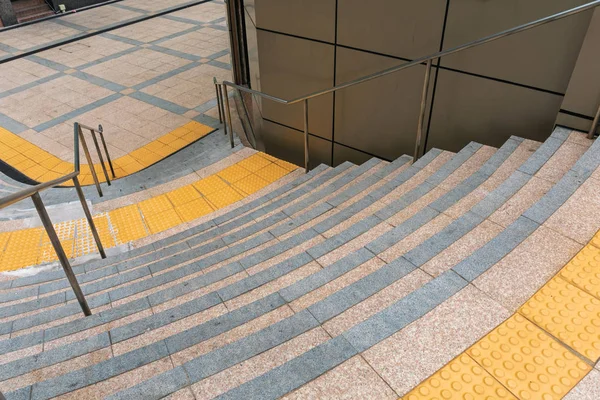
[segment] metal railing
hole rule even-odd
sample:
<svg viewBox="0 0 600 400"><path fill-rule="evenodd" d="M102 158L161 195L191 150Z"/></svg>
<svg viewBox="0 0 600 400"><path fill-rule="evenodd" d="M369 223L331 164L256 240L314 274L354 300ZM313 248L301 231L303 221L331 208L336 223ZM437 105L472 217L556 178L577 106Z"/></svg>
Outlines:
<svg viewBox="0 0 600 400"><path fill-rule="evenodd" d="M329 89L314 92L304 96L289 100L284 99L226 81L220 83L215 79L215 85L224 88L224 94L220 99L220 110L223 106L221 99L225 98L225 108L229 109L227 91L227 87L259 96L265 99L286 105L296 104L297 103L304 102L304 137L305 169L308 173L309 165L308 138L309 134L308 127L308 100L376 79L418 65L426 64L425 76L421 101L421 107L419 115L414 156L415 160L422 155L421 143L423 134L424 121L428 99L429 80L433 61L443 57L531 29L592 9L600 5L600 0L596 0L586 4L503 31L472 41L468 43L413 60L404 64L377 72L333 87ZM229 123L230 135L232 130L230 111L227 110L227 120L225 124ZM597 127L600 117L600 108L594 123Z"/></svg>
<svg viewBox="0 0 600 400"><path fill-rule="evenodd" d="M231 116L231 112L229 106L229 100L227 87L223 84L218 83L217 79L213 77L213 81L215 86L218 110L219 114L219 119L220 123L224 123L224 134L227 135L229 131L229 136L231 148L234 148L233 128ZM230 128L228 131L228 125L229 124ZM227 120L229 122L224 122Z"/></svg>
<svg viewBox="0 0 600 400"><path fill-rule="evenodd" d="M92 216L88 206L78 177L80 173L80 161L79 148L80 140L91 170L95 170L81 129L91 129L100 160L104 167L98 143L94 133L95 129L75 122L74 127L74 171L62 177L33 186L0 199L0 210L20 201L31 198L57 256L85 316L92 314L67 257L39 193L47 189L57 187L66 182L73 181L79 199L101 257L106 259L106 254ZM93 175L100 195L102 194L94 171ZM105 145L101 126L98 130L101 136L106 151ZM103 171L107 177L106 167Z"/></svg>
<svg viewBox="0 0 600 400"><path fill-rule="evenodd" d="M97 129L79 123L75 123L76 131L80 139L89 168L99 195L102 197L103 195L98 177L83 133L83 129L89 130L91 133L97 153L104 175L106 182L110 187L111 183L102 154L96 135L96 131L99 134L113 178L116 178L112 162L108 150L103 133L103 128L101 124Z"/></svg>

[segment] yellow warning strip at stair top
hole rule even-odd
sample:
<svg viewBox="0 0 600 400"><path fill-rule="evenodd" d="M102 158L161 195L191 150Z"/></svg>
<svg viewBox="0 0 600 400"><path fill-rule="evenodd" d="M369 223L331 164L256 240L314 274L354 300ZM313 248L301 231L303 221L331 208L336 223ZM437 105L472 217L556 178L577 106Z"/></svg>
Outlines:
<svg viewBox="0 0 600 400"><path fill-rule="evenodd" d="M93 216L104 248L110 248L152 235L191 221L236 202L262 189L298 168L297 166L275 158L263 153L257 153L216 173L193 183L143 201ZM44 229L40 227L9 232L0 233L0 271L7 271L58 260ZM65 251L70 258L96 253L97 249L91 232L85 219L79 219L53 224Z"/></svg>
<svg viewBox="0 0 600 400"><path fill-rule="evenodd" d="M581 251L514 314L499 326L404 396L403 400L438 399L562 399L592 368L600 357L600 231Z"/></svg>
<svg viewBox="0 0 600 400"><path fill-rule="evenodd" d="M74 164L64 161L13 133L0 126L0 158L7 164L29 178L40 183L53 180L74 171ZM133 174L152 165L178 151L214 131L215 129L195 121L191 121L159 138L128 154L113 160L114 171L117 179ZM81 164L79 180L82 185L90 185L94 183L89 164ZM100 182L105 182L101 164L97 163L93 166ZM113 177L105 160L105 164L109 173L109 178ZM82 156L82 162L86 158Z"/></svg>

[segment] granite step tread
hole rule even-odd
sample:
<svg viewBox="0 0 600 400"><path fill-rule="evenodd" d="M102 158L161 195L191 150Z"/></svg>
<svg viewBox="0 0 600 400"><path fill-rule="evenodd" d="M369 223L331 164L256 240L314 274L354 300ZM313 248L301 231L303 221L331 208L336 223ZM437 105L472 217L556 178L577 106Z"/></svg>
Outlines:
<svg viewBox="0 0 600 400"><path fill-rule="evenodd" d="M51 320L53 316L51 314L47 315L43 315L42 317L32 316L29 320L35 323L40 322L44 320ZM135 274L132 270L132 279L140 276L148 276L148 270L143 270ZM67 308L63 308L62 310L54 311L55 312L64 312L71 313L75 312L75 307L69 304L67 312ZM26 323L22 318L21 322L18 322L16 326L13 326L13 328L17 327L22 328L27 327ZM60 300L60 297L55 296L48 300L45 300L48 302L52 300ZM158 272L164 265L160 266L157 266L154 272ZM204 264L206 265L210 265L210 262ZM214 257L213 259L209 261L214 261ZM31 322L27 324L31 325Z"/></svg>

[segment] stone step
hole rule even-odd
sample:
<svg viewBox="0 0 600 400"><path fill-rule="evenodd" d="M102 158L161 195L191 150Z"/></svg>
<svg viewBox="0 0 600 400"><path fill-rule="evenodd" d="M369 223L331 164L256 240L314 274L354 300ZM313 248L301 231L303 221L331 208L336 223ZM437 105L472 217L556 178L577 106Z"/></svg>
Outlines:
<svg viewBox="0 0 600 400"><path fill-rule="evenodd" d="M373 255L369 256L372 257L373 257ZM81 396L81 393L80 394Z"/></svg>
<svg viewBox="0 0 600 400"><path fill-rule="evenodd" d="M339 259L333 258L329 264L321 258L352 241L376 229L379 218L374 214L329 236L323 241L272 266L262 259L255 273L243 279L212 287L180 306L173 303L153 315L136 313L136 321L127 321L111 330L109 344L94 344L85 338L77 347L48 342L48 349L34 359L43 359L36 372L47 380L40 383L32 382L33 375L22 372L0 385L10 385L19 391L10 393L9 397L32 392L35 399L65 392L76 398L110 395L125 388L118 398L134 398L141 393L150 398L193 392L212 397L225 392L224 398L261 393L261 398L273 398L286 394L323 373L330 376L341 371L336 366L342 364L347 377L350 361L354 369L368 366L360 357L368 357L359 344L375 346L407 324L396 317L417 318L436 306L438 298L449 293L464 294L462 278L447 271L434 279L402 258L385 262L367 250L370 245L383 253L418 230L434 222L424 210L441 208L470 196L492 179L496 171L509 162L518 166L511 157L521 145L508 144L493 155L475 146L446 163L439 170L417 177L421 170L412 172L412 180L403 176L411 167L375 189L375 197L361 204L365 196L351 204L359 212L378 201L393 208L394 213L387 219L399 218L391 228ZM333 334L327 328L327 323L373 298L393 285L400 298L390 306L353 325L342 334ZM436 189L444 191L413 211L417 213L408 218L396 216ZM327 232L340 227L329 217L313 226L320 226ZM71 372L57 377L50 372L57 363ZM32 359L19 358L11 364L18 371L18 365L31 365ZM459 161L481 160L461 170ZM407 251L425 246L425 240L406 247ZM68 349L81 349L80 357L64 353ZM583 164L589 169L593 168L594 158L587 157ZM488 178L478 185L482 174L494 167ZM313 264L315 257L325 265L325 269ZM383 330L383 339L369 336ZM238 260L244 269L247 257ZM403 186L403 195L393 190ZM97 358L91 362L91 354L89 348ZM263 306L258 315L251 313ZM380 390L389 390L384 383ZM498 190L504 184L495 183ZM115 343L111 343L114 331Z"/></svg>
<svg viewBox="0 0 600 400"><path fill-rule="evenodd" d="M396 389L399 381L405 379L405 375L399 374L393 376L387 371L394 368L395 357L388 362L377 355L382 354L388 358L413 347L415 335L423 336L423 332L411 329L413 321L418 321L431 310L443 312L428 318L429 329L424 334L434 333L438 336L434 342L430 342L430 347L418 345L416 350L429 351L419 358L425 365L432 364L431 358L437 360L431 349L441 348L439 321L442 317L452 337L464 338L456 333L459 322L455 319L459 315L442 316L452 306L455 310L466 305L459 300L465 300L474 308L467 311L472 315L475 310L488 311L480 304L476 304L475 300L484 301L496 312L493 320L482 320L487 323L482 327L481 320L463 313L464 319L478 320L479 325L467 324L471 330L462 329L462 333L474 342L477 333L484 334L510 314L472 289L462 277L453 271L448 271L406 296L396 303L340 335L330 338L325 337L315 345L303 349L303 355L294 355L293 349L274 348L269 362L284 351L290 354L289 360L279 356L279 365L270 364L268 370L228 391L218 398L278 398L306 384L311 385L310 381L325 373L319 380L347 381L353 377L346 375L342 377L333 368L359 355L371 365L378 365L377 373L383 375L387 382L393 382ZM202 366L208 361L219 361L219 355L211 352L146 381L117 395L112 398L122 398L154 388L159 390L160 395L166 395L191 384L192 391L198 395L209 388L208 383L211 378L204 379ZM598 146L594 147L569 171L584 178L599 167ZM507 255L506 248L515 248L520 229L516 229L491 245ZM549 211L556 210L560 201L550 200L556 196L549 193L528 211L537 209L540 204L553 203ZM572 193L581 182L572 181L567 175L551 190L556 190L563 185L569 186ZM577 251L567 247L556 264L561 266ZM527 258L528 251L513 255L512 264L524 264L521 260ZM261 356L257 356L244 363L244 369L252 371L254 363ZM222 379L231 374L214 375L212 383L223 382L222 387L228 384ZM480 254L479 263L488 262L490 251ZM404 373L421 364L410 361L410 368L406 363ZM163 390L158 387L166 387L165 378L171 382L178 382ZM541 243L531 237L527 243ZM513 268L510 275L514 277L518 268ZM397 389L396 396L407 393ZM513 283L511 279L505 279L501 282ZM215 368L211 366L209 373L214 374ZM445 354L447 361L454 356ZM450 306L450 302L454 295L456 299ZM562 195L563 201L569 196ZM532 265L529 260L524 263ZM533 254L544 254L539 251ZM394 341L400 339L400 343Z"/></svg>

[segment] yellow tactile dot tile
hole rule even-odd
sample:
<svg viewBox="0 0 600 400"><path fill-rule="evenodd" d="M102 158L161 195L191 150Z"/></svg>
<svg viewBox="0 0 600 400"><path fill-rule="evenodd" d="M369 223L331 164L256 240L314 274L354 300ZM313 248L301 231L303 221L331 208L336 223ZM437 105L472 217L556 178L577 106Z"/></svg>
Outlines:
<svg viewBox="0 0 600 400"><path fill-rule="evenodd" d="M139 204L140 209L145 216L162 212L173 208L173 206L166 195L160 195L141 202Z"/></svg>
<svg viewBox="0 0 600 400"><path fill-rule="evenodd" d="M244 197L232 187L229 186L213 193L206 195L207 200L217 209L219 209L234 203L242 199Z"/></svg>
<svg viewBox="0 0 600 400"><path fill-rule="evenodd" d="M594 246L599 249L600 249L600 230L592 239L590 242L590 244Z"/></svg>
<svg viewBox="0 0 600 400"><path fill-rule="evenodd" d="M177 207L198 199L202 196L200 194L192 185L188 185L180 188L167 193L166 195L175 207Z"/></svg>
<svg viewBox="0 0 600 400"><path fill-rule="evenodd" d="M256 174L263 179L271 183L276 181L289 173L289 171L273 163L264 168L257 171Z"/></svg>
<svg viewBox="0 0 600 400"><path fill-rule="evenodd" d="M462 354L441 369L406 395L403 400L440 399L462 399L466 400L473 399L516 399L516 397L504 388L501 384L482 368L469 356Z"/></svg>
<svg viewBox="0 0 600 400"><path fill-rule="evenodd" d="M201 198L186 204L175 209L180 218L185 222L188 222L201 217L208 214L214 211L212 207L205 199Z"/></svg>
<svg viewBox="0 0 600 400"><path fill-rule="evenodd" d="M142 217L138 208L137 205L131 205L114 210L109 212L109 217L118 242L117 244L124 244L147 236L148 233L143 222Z"/></svg>
<svg viewBox="0 0 600 400"><path fill-rule="evenodd" d="M232 185L236 188L240 190L244 193L249 195L254 193L262 189L271 183L253 174L251 174L237 182Z"/></svg>
<svg viewBox="0 0 600 400"><path fill-rule="evenodd" d="M226 181L230 183L234 183L238 181L251 174L252 172L242 167L237 164L235 164L220 171L217 175Z"/></svg>
<svg viewBox="0 0 600 400"><path fill-rule="evenodd" d="M560 399L580 381L591 368L558 342L532 323L519 315L515 314L466 351L474 360L516 396L521 399L541 399L545 400Z"/></svg>
<svg viewBox="0 0 600 400"><path fill-rule="evenodd" d="M228 187L227 183L217 175L211 175L196 182L192 184L198 191L204 195L210 194Z"/></svg>
<svg viewBox="0 0 600 400"><path fill-rule="evenodd" d="M592 295L600 299L600 249L588 243L560 272L559 276Z"/></svg>
<svg viewBox="0 0 600 400"><path fill-rule="evenodd" d="M156 214L148 215L144 215L145 221L151 233L153 234L161 232L180 224L183 222L182 220L174 209L170 209Z"/></svg>
<svg viewBox="0 0 600 400"><path fill-rule="evenodd" d="M282 160L278 160L274 162L276 164L290 172L295 170L299 167L296 165Z"/></svg>
<svg viewBox="0 0 600 400"><path fill-rule="evenodd" d="M53 262L58 260L57 254L52 244L50 243L46 243L41 246L39 250L40 254L39 259L39 263ZM61 245L65 253L68 258L74 257L74 239L68 240L61 240Z"/></svg>
<svg viewBox="0 0 600 400"><path fill-rule="evenodd" d="M600 300L577 288L559 277L555 277L541 289L520 309L520 313L552 335L594 363L600 356Z"/></svg>
<svg viewBox="0 0 600 400"><path fill-rule="evenodd" d="M75 170L73 164L65 162L3 128L0 132L0 152L4 161L30 178L41 182L45 182ZM127 155L113 160L117 179L137 172L155 163L208 134L215 129L192 120L183 126L144 146ZM84 185L90 185L94 184L89 167L82 165L81 170L83 176L79 181ZM97 163L94 168L98 175L101 182L105 181L101 165ZM93 145L88 140L88 146Z"/></svg>
<svg viewBox="0 0 600 400"><path fill-rule="evenodd" d="M262 157L258 154L255 154L241 161L236 164L252 172L255 172L271 164L271 161L266 159L267 158Z"/></svg>

